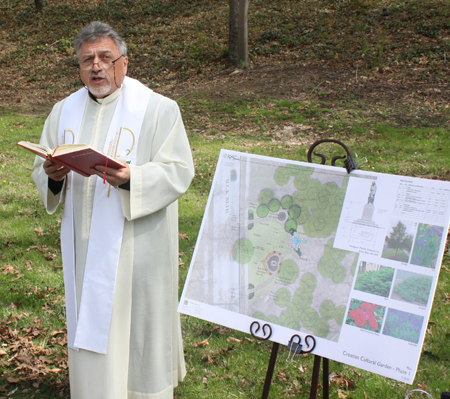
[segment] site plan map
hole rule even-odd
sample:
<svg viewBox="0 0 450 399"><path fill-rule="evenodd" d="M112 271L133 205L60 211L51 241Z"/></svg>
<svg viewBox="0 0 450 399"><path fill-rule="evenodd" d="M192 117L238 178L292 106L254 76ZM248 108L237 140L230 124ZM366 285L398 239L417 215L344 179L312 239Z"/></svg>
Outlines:
<svg viewBox="0 0 450 399"><path fill-rule="evenodd" d="M179 312L249 333L252 321L271 325L272 331L271 340L286 345L294 334L315 336L317 344L313 353L411 384L417 368L443 254L449 221L450 183L360 171L348 172L343 168L298 162L222 150L217 167L199 235L179 306ZM418 297L417 286L425 294Z"/></svg>

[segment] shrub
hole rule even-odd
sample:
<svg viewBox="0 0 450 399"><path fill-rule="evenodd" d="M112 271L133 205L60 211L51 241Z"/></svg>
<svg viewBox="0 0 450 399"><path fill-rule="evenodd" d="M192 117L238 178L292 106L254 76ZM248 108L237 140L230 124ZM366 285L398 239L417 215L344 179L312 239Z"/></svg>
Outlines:
<svg viewBox="0 0 450 399"><path fill-rule="evenodd" d="M371 271L361 274L359 274L354 288L357 290L385 297L389 296L390 289L394 273L394 269L385 267L377 271Z"/></svg>
<svg viewBox="0 0 450 399"><path fill-rule="evenodd" d="M425 305L427 304L430 292L432 282L432 278L427 276L411 276L402 281L394 287L394 292L400 295L405 301L412 302L418 302Z"/></svg>

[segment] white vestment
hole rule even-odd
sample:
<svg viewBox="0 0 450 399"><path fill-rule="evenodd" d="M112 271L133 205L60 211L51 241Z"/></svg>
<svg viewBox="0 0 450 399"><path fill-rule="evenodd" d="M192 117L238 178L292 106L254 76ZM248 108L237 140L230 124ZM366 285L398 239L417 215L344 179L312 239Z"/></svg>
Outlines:
<svg viewBox="0 0 450 399"><path fill-rule="evenodd" d="M120 189L120 196L125 222L114 296L113 311L106 355L83 350L76 351L69 349L69 370L72 399L143 399L148 398L173 399L173 389L185 374L185 368L179 315L176 310L178 302L178 211L177 200L188 188L194 173L193 163L188 141L177 103L153 92L148 104L139 139L135 165L131 165L130 191ZM92 212L92 205L97 175L87 178L73 172L72 184L74 212L76 282L77 301L80 302ZM102 151L121 88L99 102L89 99L84 113L78 140ZM48 212L53 214L58 206L64 203L66 187L56 196L48 188L48 178L42 167L43 160L37 157L34 168L33 178ZM45 124L40 143L54 149L58 144L57 134L63 101L55 105Z"/></svg>

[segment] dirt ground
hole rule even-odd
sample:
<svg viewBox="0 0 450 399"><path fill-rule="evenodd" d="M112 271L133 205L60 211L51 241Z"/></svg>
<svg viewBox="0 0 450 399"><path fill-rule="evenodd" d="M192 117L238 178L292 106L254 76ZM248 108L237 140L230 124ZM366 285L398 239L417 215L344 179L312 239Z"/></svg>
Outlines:
<svg viewBox="0 0 450 399"><path fill-rule="evenodd" d="M356 70L343 69L321 66L297 66L279 67L263 66L244 71L236 70L227 70L217 74L208 76L167 88L161 90L177 98L196 93L217 99L224 99L248 95L264 98L299 100L311 99L318 96L324 101L335 101L341 99L350 98L358 101L362 100L368 104L391 103L405 101L409 104L448 104L450 100L450 84L434 83L425 83L404 78L396 71L386 70L374 71L369 74L362 75Z"/></svg>
<svg viewBox="0 0 450 399"><path fill-rule="evenodd" d="M351 102L355 104L362 103L366 106L378 107L388 110L390 120L410 126L419 113L421 118L426 118L430 125L441 126L450 124L446 113L438 112L450 104L450 84L422 82L403 77L399 72L388 69L362 74L357 70L324 66L303 66L267 65L252 68L244 71L230 69L196 75L183 82L172 81L162 82L154 90L175 100L199 97L210 100L227 102L240 98L259 98L263 100L317 101L327 104L332 108L339 104ZM11 91L3 89L0 98L0 114L3 106L24 114L47 115L52 105L71 93L62 90L49 92L43 87L18 87ZM133 76L131 67L129 75Z"/></svg>

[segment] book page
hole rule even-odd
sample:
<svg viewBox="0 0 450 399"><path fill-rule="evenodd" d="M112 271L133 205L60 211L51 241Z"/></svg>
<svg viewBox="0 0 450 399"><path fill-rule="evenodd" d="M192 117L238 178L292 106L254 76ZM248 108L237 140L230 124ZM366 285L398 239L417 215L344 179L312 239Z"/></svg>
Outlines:
<svg viewBox="0 0 450 399"><path fill-rule="evenodd" d="M18 145L31 151L42 157L49 156L47 155L51 154L51 150L47 147L40 144L30 142L26 141L21 141L17 143Z"/></svg>
<svg viewBox="0 0 450 399"><path fill-rule="evenodd" d="M55 149L52 154L53 157L55 157L73 152L90 148L91 147L86 144L63 144L55 148Z"/></svg>

